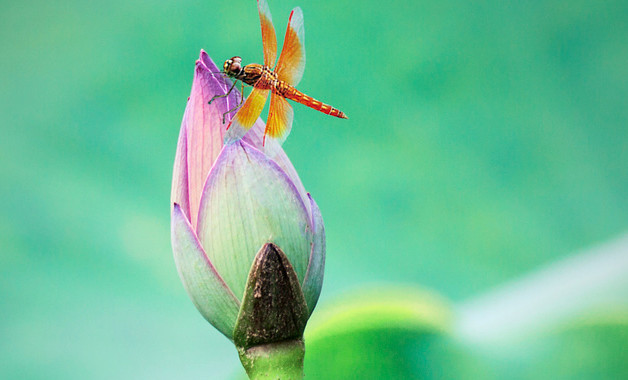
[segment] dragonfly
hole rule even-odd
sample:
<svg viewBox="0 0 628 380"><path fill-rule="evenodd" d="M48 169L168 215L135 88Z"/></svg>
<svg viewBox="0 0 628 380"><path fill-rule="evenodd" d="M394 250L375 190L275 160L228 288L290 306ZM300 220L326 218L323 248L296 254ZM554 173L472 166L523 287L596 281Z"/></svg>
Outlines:
<svg viewBox="0 0 628 380"><path fill-rule="evenodd" d="M305 64L304 31L303 14L299 7L294 8L290 14L283 46L276 66L274 66L277 53L277 40L267 0L257 0L260 19L262 36L264 64L251 63L243 66L241 57L235 56L225 61L222 72L235 81L226 94L214 96L209 104L216 98L228 96L238 81L242 82L242 91L245 84L254 88L243 103L243 94L240 103L234 109L227 111L225 115L239 109L231 120L227 128L226 141L236 141L242 138L260 116L270 92L269 113L264 133L263 144L265 145L267 136L275 140L281 145L291 131L294 116L293 110L287 99L292 100L329 115L345 119L349 118L342 111L315 99L296 89L303 75Z"/></svg>

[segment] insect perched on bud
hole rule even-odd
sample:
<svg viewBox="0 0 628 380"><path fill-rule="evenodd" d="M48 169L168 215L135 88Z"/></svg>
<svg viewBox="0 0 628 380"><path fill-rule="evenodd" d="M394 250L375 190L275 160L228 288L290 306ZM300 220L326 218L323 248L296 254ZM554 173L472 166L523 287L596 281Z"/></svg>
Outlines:
<svg viewBox="0 0 628 380"><path fill-rule="evenodd" d="M277 45L276 36L269 8L266 0L258 0L258 10L261 24L264 55L264 65L252 63L242 67L242 58L235 56L225 61L222 72L236 81L228 92L232 92L238 80L254 88L244 103L226 112L226 115L240 107L228 126L227 142L240 140L252 126L260 115L270 92L271 96L268 119L264 133L263 146L267 137L274 139L280 144L285 140L291 129L293 120L293 111L286 99L292 100L329 115L344 119L348 118L343 112L327 104L321 102L303 93L295 88L302 78L305 66L304 29L302 10L298 6L291 12L282 50L276 65ZM216 95L221 98L226 95Z"/></svg>
<svg viewBox="0 0 628 380"><path fill-rule="evenodd" d="M201 52L196 68L192 89L183 118L175 159L172 189L172 246L179 275L187 292L200 313L223 334L235 343L245 366L268 357L266 350L270 344L273 350L288 348L295 351L302 365L304 347L302 339L303 329L318 300L322 285L325 253L325 234L321 214L315 202L305 190L294 168L280 146L275 146L276 155L271 158L263 152L262 142L265 125L259 120L245 137L230 144L223 144L226 128L221 119L223 112L238 101L235 92L219 101L207 103L214 95L226 93L227 87L223 79L212 75L218 69L205 52ZM233 58L230 67L236 67L240 60ZM274 344L283 341L280 348Z"/></svg>

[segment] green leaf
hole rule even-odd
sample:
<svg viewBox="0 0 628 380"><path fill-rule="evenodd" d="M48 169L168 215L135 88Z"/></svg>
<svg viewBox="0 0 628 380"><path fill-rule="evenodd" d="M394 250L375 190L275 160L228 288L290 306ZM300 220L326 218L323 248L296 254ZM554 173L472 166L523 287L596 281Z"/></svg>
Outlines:
<svg viewBox="0 0 628 380"><path fill-rule="evenodd" d="M334 305L326 308L314 314L306 331L306 348L305 369L306 377L314 379L415 379L422 378L421 373L424 359L420 352L429 349L429 345L447 335L451 321L451 315L448 307L441 299L430 293L408 288L390 288L365 291L345 297Z"/></svg>

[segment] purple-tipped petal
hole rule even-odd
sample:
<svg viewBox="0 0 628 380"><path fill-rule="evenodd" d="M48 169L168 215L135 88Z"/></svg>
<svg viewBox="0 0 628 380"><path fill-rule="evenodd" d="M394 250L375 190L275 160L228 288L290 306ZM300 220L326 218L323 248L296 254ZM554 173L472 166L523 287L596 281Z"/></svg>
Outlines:
<svg viewBox="0 0 628 380"><path fill-rule="evenodd" d="M202 199L197 230L199 238L213 264L237 297L241 299L251 264L260 247L269 242L273 242L283 250L293 266L301 283L304 279L310 255L312 236L311 220L303 200L293 182L280 167L261 152L243 141L225 146L209 175Z"/></svg>
<svg viewBox="0 0 628 380"><path fill-rule="evenodd" d="M174 204L172 215L172 243L175 260L180 278L188 294L199 311L205 318L228 338L233 340L233 333L240 306L240 302L225 283L208 258L191 227L190 223L178 204Z"/></svg>
<svg viewBox="0 0 628 380"><path fill-rule="evenodd" d="M228 120L223 124L223 113L237 104L236 92L232 92L228 97L214 99L211 104L207 104L216 95L225 95L232 84L221 76L220 71L205 52L201 51L199 59L196 63L194 79L190 95L182 124L186 130L189 207L189 217L192 225L196 225L201 194L209 171L219 153L222 148L223 137L228 124Z"/></svg>
<svg viewBox="0 0 628 380"><path fill-rule="evenodd" d="M317 205L308 193L308 198L311 203L311 207L313 218L313 223L314 233L311 254L307 271L302 287L303 291L310 315L313 311L316 305L322 288L325 260L325 231L322 216Z"/></svg>
<svg viewBox="0 0 628 380"><path fill-rule="evenodd" d="M190 218L189 193L188 181L187 152L187 113L188 109L186 108L178 140L177 148L174 165L171 195L171 205L178 204L188 219Z"/></svg>

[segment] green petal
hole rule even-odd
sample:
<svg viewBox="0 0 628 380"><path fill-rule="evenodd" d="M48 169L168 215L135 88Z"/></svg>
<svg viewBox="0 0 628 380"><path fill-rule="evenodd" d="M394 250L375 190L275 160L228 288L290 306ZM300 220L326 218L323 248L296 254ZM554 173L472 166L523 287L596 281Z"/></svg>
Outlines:
<svg viewBox="0 0 628 380"><path fill-rule="evenodd" d="M308 269L302 286L304 295L308 306L309 314L311 315L317 303L322 287L324 274L325 256L325 231L322 216L318 207L312 198L308 193L308 198L310 202L312 212L314 236Z"/></svg>
<svg viewBox="0 0 628 380"><path fill-rule="evenodd" d="M233 332L239 309L240 303L227 286L207 257L182 210L179 205L175 203L172 214L172 242L175 261L180 277L188 294L199 311L206 319L229 339L233 339Z"/></svg>
<svg viewBox="0 0 628 380"><path fill-rule="evenodd" d="M272 139L265 142L269 149L265 149L263 145L265 128L264 122L259 118L249 132L241 139L258 150L263 151L275 162L279 165L288 176L297 189L302 199L307 200L308 198L308 194L303 185L291 161L278 143ZM308 214L311 214L310 205L306 200L305 205L308 210ZM274 155L269 155L267 150L271 150Z"/></svg>
<svg viewBox="0 0 628 380"><path fill-rule="evenodd" d="M265 243L272 242L281 248L290 261L301 284L305 276L311 250L312 234L311 222L304 202L293 182L277 164L262 153L245 142L240 141L224 147L209 175L202 197L197 231L199 238L211 261L235 295L241 300L251 265L258 251Z"/></svg>

